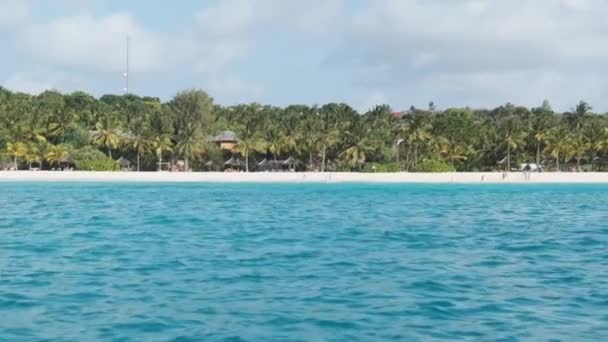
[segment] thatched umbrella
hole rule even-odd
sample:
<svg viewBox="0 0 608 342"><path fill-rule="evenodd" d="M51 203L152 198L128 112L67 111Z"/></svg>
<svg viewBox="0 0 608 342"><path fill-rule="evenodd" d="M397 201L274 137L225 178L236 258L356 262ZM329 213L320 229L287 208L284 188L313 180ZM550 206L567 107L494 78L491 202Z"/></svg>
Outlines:
<svg viewBox="0 0 608 342"><path fill-rule="evenodd" d="M68 155L67 157L62 160L61 160L60 164L61 164L63 168L64 165L67 169L68 168L72 166L75 166L75 162L73 158L72 157Z"/></svg>
<svg viewBox="0 0 608 342"><path fill-rule="evenodd" d="M243 162L240 160L233 157L232 156L229 160L224 163L225 166L234 167L241 167L243 166Z"/></svg>
<svg viewBox="0 0 608 342"><path fill-rule="evenodd" d="M296 159L291 156L290 157L282 162L282 165L287 166L289 170L295 170L297 162Z"/></svg>
<svg viewBox="0 0 608 342"><path fill-rule="evenodd" d="M125 171L129 170L130 166L131 166L131 162L125 158L121 156L117 161L116 159L116 163L119 167L121 171Z"/></svg>
<svg viewBox="0 0 608 342"><path fill-rule="evenodd" d="M257 163L257 168L262 170L267 171L269 166L269 162L265 157L263 160Z"/></svg>
<svg viewBox="0 0 608 342"><path fill-rule="evenodd" d="M215 162L211 160L209 162L208 160L205 164L208 168L208 169L210 172L212 168L215 164Z"/></svg>

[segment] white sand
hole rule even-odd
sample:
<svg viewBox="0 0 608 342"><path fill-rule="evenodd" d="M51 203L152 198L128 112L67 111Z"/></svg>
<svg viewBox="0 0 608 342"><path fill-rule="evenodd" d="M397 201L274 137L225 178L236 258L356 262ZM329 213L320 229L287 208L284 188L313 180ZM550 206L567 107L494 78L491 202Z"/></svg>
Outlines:
<svg viewBox="0 0 608 342"><path fill-rule="evenodd" d="M492 184L501 183L608 183L608 173L532 173L527 176L522 173L515 172L504 175L502 172L438 173L329 173L234 173L204 172L182 173L156 172L81 172L77 171L67 172L37 171L0 171L0 182L16 182L20 181L45 182L219 182L264 182L301 183L311 182L320 183L345 183L349 182L370 183L488 183Z"/></svg>

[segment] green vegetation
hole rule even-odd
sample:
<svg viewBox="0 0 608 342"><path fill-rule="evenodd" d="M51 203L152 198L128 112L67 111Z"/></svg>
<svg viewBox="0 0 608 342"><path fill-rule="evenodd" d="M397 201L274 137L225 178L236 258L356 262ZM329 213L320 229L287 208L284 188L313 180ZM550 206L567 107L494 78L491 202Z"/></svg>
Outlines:
<svg viewBox="0 0 608 342"><path fill-rule="evenodd" d="M438 173L447 172L451 172L455 171L454 167L449 164L445 161L441 160L426 159L416 166L414 168L413 172L429 172Z"/></svg>
<svg viewBox="0 0 608 342"><path fill-rule="evenodd" d="M181 161L184 168L202 171L221 168L224 161L234 156L244 162L243 171L255 170L257 162L264 159L277 161L291 157L297 159L297 170L333 171L392 172L402 170L416 172L476 171L517 169L523 162L541 164L547 170L605 170L604 162L608 156L608 117L592 113L592 108L582 101L567 113L555 113L547 102L536 108L529 108L508 104L492 109L450 108L438 111L432 103L426 109L412 108L396 115L388 106L378 106L365 113L359 113L346 104L332 103L320 106L293 105L283 108L253 103L226 107L218 105L203 90L182 91L166 103L151 97L105 95L98 99L83 92L68 94L48 91L36 96L11 92L0 87L0 164L5 168L26 169L30 168L53 169L68 163L82 170L116 170L115 160L122 156L132 162L134 170L153 171ZM233 150L221 150L207 138L228 130L235 131L238 140Z"/></svg>

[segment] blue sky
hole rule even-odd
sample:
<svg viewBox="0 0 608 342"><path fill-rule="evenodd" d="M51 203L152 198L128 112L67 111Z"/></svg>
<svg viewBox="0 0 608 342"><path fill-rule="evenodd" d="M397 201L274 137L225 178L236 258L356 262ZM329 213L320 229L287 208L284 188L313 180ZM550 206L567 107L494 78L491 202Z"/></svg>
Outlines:
<svg viewBox="0 0 608 342"><path fill-rule="evenodd" d="M222 104L256 101L278 105L295 103L320 104L332 101L346 101L361 111L379 103L387 103L397 110L413 105L424 106L432 100L441 108L453 106L491 107L508 102L533 106L547 99L559 110L566 110L582 99L589 101L597 111L608 111L608 101L603 94L607 88L608 26L602 24L608 12L608 1L596 0L311 0L306 1L264 0L151 1L85 0L0 0L0 84L10 89L35 93L51 87L63 91L83 90L93 94L120 93L123 85L125 35L132 36L131 90L135 93L168 98L184 88L202 88Z"/></svg>

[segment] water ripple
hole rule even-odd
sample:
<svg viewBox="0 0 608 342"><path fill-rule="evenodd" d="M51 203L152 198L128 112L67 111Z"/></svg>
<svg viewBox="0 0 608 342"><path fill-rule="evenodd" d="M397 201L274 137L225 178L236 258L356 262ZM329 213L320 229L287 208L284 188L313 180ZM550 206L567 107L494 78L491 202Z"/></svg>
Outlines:
<svg viewBox="0 0 608 342"><path fill-rule="evenodd" d="M97 184L4 184L0 201L0 340L227 341L391 340L500 341L539 340L608 340L608 230L603 223L608 221L608 186L535 185L531 186L361 185Z"/></svg>

